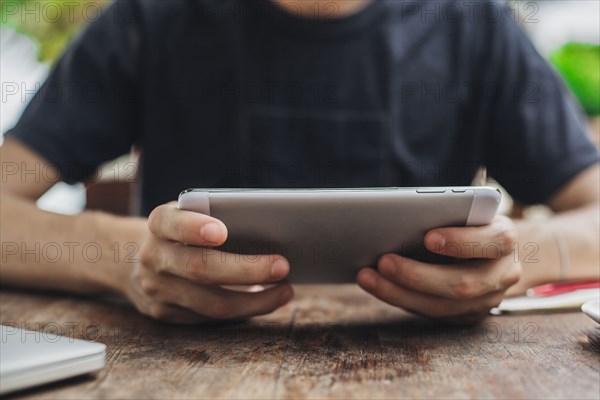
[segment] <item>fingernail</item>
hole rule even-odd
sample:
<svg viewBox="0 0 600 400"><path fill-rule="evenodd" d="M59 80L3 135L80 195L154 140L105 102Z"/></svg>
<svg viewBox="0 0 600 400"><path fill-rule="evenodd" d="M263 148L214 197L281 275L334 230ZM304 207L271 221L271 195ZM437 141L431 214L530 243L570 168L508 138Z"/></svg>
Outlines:
<svg viewBox="0 0 600 400"><path fill-rule="evenodd" d="M282 305L287 303L291 300L293 296L293 292L291 288L289 287L287 287L283 292L280 299L280 304L282 304Z"/></svg>
<svg viewBox="0 0 600 400"><path fill-rule="evenodd" d="M254 293L260 292L264 290L264 287L261 285L253 285L248 288L247 287L247 292Z"/></svg>
<svg viewBox="0 0 600 400"><path fill-rule="evenodd" d="M361 280L362 286L367 289L371 290L375 289L376 285L376 280L373 271L367 271L368 272L364 272L362 277Z"/></svg>
<svg viewBox="0 0 600 400"><path fill-rule="evenodd" d="M288 274L289 270L289 266L288 262L284 259L280 258L281 259L278 259L272 264L271 269L271 277L272 279L277 280L284 278Z"/></svg>
<svg viewBox="0 0 600 400"><path fill-rule="evenodd" d="M211 222L202 226L200 233L203 239L208 243L218 243L221 239L221 229L217 223Z"/></svg>
<svg viewBox="0 0 600 400"><path fill-rule="evenodd" d="M429 240L430 248L439 250L443 248L445 246L446 240L444 236L437 232L434 232L429 235Z"/></svg>
<svg viewBox="0 0 600 400"><path fill-rule="evenodd" d="M379 270L385 275L386 275L390 276L395 274L396 265L395 264L394 260L389 256L385 256L380 259L379 264Z"/></svg>

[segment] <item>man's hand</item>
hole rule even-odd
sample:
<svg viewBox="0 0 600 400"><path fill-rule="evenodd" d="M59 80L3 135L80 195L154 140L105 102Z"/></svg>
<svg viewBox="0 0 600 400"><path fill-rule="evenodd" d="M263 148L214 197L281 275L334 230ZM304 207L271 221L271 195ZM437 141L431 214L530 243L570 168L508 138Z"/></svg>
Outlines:
<svg viewBox="0 0 600 400"><path fill-rule="evenodd" d="M513 250L516 240L516 230L510 218L499 216L489 226L475 227L441 228L430 230L424 238L426 248L433 252L457 258L457 264L446 265L428 264L394 254L383 255L379 260L377 270L365 267L357 274L357 281L362 288L385 302L428 317L464 320L480 319L488 313L490 309L499 304L508 288L521 278L521 263L514 258Z"/></svg>
<svg viewBox="0 0 600 400"><path fill-rule="evenodd" d="M220 285L244 285L271 284L285 278L289 272L289 263L279 255L242 256L218 251L211 248L223 244L227 236L227 229L222 222L209 216L178 209L173 202L153 209L148 221L149 232L141 248L140 261L133 270L123 291L142 313L163 321L179 323L196 323L203 320L240 318L269 313L288 302L294 294L289 284L282 284L257 292L227 290Z"/></svg>

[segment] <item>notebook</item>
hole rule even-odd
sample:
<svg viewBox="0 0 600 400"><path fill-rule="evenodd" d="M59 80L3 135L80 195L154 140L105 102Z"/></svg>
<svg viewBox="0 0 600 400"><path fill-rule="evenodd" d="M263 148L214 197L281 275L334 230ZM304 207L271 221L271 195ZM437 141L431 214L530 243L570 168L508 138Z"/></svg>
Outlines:
<svg viewBox="0 0 600 400"><path fill-rule="evenodd" d="M504 299L498 307L492 309L490 313L496 315L506 313L544 311L567 310L574 309L572 310L580 309L583 304L589 301L600 299L600 289L596 288L590 289L581 289L566 293L549 296L532 297L530 296L522 296Z"/></svg>

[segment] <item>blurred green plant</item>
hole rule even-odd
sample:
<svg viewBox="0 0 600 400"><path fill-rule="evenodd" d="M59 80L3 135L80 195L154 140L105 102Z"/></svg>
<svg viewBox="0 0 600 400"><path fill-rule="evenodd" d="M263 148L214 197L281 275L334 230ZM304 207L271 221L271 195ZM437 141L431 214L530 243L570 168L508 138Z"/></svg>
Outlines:
<svg viewBox="0 0 600 400"><path fill-rule="evenodd" d="M86 23L91 22L97 18L99 14L112 0L0 0L0 24L12 27L17 31L28 36L39 44L39 60L46 63L52 63L58 58L67 44L82 28Z"/></svg>
<svg viewBox="0 0 600 400"><path fill-rule="evenodd" d="M574 94L581 104L586 113L590 116L600 116L600 46L584 43L572 42L566 44L551 54L550 59Z"/></svg>

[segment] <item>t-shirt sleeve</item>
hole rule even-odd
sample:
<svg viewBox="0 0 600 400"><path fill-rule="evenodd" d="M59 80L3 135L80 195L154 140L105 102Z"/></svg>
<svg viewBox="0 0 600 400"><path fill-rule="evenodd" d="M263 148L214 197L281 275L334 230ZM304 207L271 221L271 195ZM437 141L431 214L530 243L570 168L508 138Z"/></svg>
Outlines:
<svg viewBox="0 0 600 400"><path fill-rule="evenodd" d="M485 162L489 175L497 180L515 199L526 204L543 203L579 173L600 160L598 150L587 132L586 121L580 108L556 72L536 50L530 41L514 20L507 6L502 16L486 24L488 31L486 49L482 61L484 78L487 89L485 94L489 105L485 126L487 131L485 155Z"/></svg>
<svg viewBox="0 0 600 400"><path fill-rule="evenodd" d="M74 40L53 68L49 76L32 99L15 127L8 131L7 135L12 136L38 153L57 168L63 180L69 183L82 181L91 176L100 164L127 153L138 139L139 122L138 77L141 73L138 61L142 45L138 5L135 1L118 0L109 7Z"/></svg>

